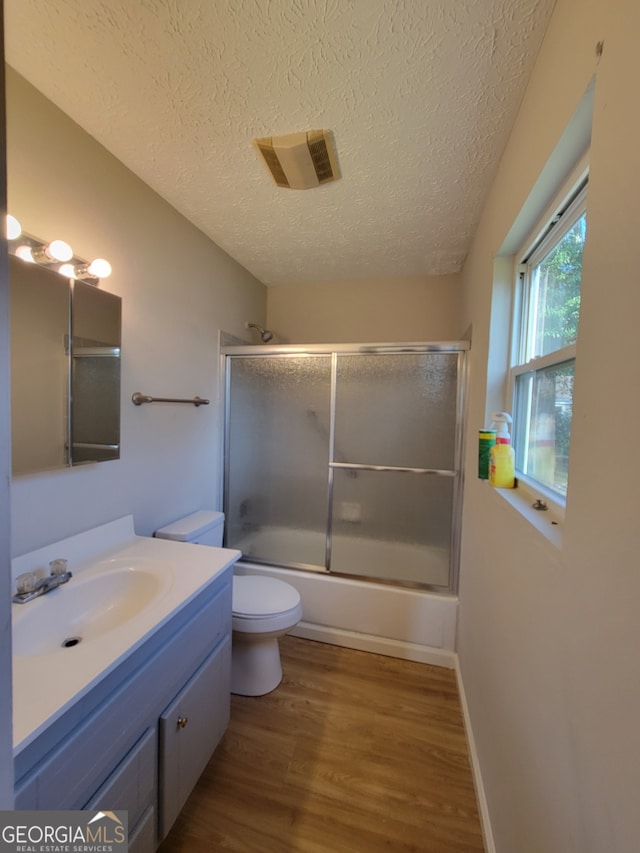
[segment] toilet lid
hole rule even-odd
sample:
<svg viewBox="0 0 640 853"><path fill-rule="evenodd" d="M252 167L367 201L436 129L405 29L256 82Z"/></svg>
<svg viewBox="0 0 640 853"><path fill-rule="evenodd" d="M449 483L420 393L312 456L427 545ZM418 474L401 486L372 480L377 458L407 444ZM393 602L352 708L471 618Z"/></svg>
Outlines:
<svg viewBox="0 0 640 853"><path fill-rule="evenodd" d="M293 609L300 603L300 596L297 590L289 584L274 578L256 575L237 575L233 577L232 594L232 608L234 615L253 617L272 615Z"/></svg>

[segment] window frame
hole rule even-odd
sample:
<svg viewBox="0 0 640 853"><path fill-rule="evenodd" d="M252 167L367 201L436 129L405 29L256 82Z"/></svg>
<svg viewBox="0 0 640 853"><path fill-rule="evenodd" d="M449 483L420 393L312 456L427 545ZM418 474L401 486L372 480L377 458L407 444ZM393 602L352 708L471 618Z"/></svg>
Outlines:
<svg viewBox="0 0 640 853"><path fill-rule="evenodd" d="M586 154L555 198L553 205L536 229L531 232L523 247L515 256L513 312L512 313L510 358L507 378L508 392L513 417L512 436L516 445L519 428L518 423L520 418L516 387L518 377L529 374L534 377L539 371L571 362L577 365L577 345L575 341L544 355L531 355L532 338L531 331L534 309L532 272L561 241L581 217L587 212L588 163ZM566 505L567 496L516 467L517 481L533 494L541 495L547 500L562 514Z"/></svg>

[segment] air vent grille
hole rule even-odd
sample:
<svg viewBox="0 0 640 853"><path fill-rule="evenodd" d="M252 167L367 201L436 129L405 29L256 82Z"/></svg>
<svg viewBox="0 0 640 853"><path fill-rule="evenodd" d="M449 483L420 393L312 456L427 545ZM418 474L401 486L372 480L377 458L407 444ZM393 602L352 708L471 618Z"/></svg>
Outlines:
<svg viewBox="0 0 640 853"><path fill-rule="evenodd" d="M325 130L313 130L277 137L267 137L254 140L276 184L280 187L295 189L306 189L315 187L334 181L340 177L335 147L331 133Z"/></svg>
<svg viewBox="0 0 640 853"><path fill-rule="evenodd" d="M258 140L257 144L265 160L268 167L272 174L277 185L283 187L290 187L289 183L276 153L271 144L269 139L267 144L262 140Z"/></svg>
<svg viewBox="0 0 640 853"><path fill-rule="evenodd" d="M310 131L307 135L307 142L314 168L320 184L334 180L334 174L327 146L325 135L323 131Z"/></svg>

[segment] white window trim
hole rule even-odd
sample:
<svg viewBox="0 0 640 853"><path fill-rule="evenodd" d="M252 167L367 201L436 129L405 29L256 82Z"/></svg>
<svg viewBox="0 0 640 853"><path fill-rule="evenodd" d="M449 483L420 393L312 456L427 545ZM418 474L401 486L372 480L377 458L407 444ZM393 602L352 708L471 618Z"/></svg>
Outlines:
<svg viewBox="0 0 640 853"><path fill-rule="evenodd" d="M517 376L575 359L577 347L574 343L546 355L527 358L524 351L527 327L530 322L527 310L523 310L523 304L530 305L523 278L526 265L533 265L544 258L550 249L559 242L575 223L586 204L589 168L589 152L587 151L576 165L555 196L553 201L531 231L524 246L515 256L514 292L511 331L510 363L507 375L507 398L509 402L507 410L512 411L515 404L515 385ZM521 496L514 494L509 502L521 511L524 505L526 510L523 514L530 516L529 507L539 498L548 506L548 511L533 510L535 517L545 515L555 526L565 519L566 497L516 469L516 477ZM567 201L572 195L576 195L568 206Z"/></svg>
<svg viewBox="0 0 640 853"><path fill-rule="evenodd" d="M496 498L510 505L517 513L534 527L555 547L561 548L564 522L564 507L560 506L538 489L518 478L518 489L493 489ZM542 500L547 506L546 510L533 509L538 500Z"/></svg>

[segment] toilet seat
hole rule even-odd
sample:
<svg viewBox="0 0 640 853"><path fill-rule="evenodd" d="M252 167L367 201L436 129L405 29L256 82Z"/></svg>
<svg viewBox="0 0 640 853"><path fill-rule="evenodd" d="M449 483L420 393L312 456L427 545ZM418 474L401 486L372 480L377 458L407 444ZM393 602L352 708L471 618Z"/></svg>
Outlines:
<svg viewBox="0 0 640 853"><path fill-rule="evenodd" d="M232 608L232 630L238 634L253 634L266 636L285 633L297 624L302 619L302 606L300 596L297 590L289 584L274 578L256 575L237 575L233 577Z"/></svg>
<svg viewBox="0 0 640 853"><path fill-rule="evenodd" d="M299 606L283 613L261 618L244 617L232 615L232 630L237 635L245 635L252 634L265 637L285 634L302 619L302 608L301 603Z"/></svg>
<svg viewBox="0 0 640 853"><path fill-rule="evenodd" d="M233 615L241 618L254 619L262 619L285 614L298 608L300 604L300 596L297 590L289 584L274 578L255 575L244 576L238 575L233 577L232 606Z"/></svg>
<svg viewBox="0 0 640 853"><path fill-rule="evenodd" d="M253 615L241 614L234 612L232 614L233 618L242 622L242 621L263 622L275 618L287 619L289 615L293 615L297 613L299 609L299 604L294 607L283 611L279 611L275 613L268 613L260 615Z"/></svg>

